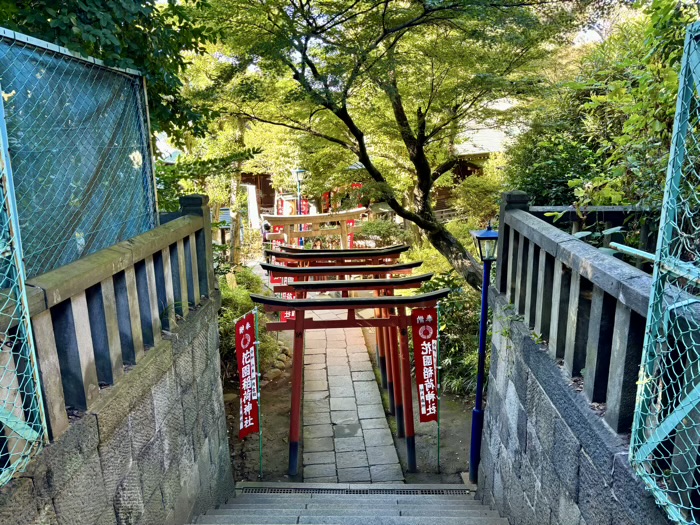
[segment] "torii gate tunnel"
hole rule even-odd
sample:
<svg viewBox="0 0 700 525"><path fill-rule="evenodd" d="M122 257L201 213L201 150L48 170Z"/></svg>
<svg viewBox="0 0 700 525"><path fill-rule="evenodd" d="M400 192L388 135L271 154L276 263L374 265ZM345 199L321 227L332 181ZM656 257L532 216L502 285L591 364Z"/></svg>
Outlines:
<svg viewBox="0 0 700 525"><path fill-rule="evenodd" d="M297 299L291 300L252 294L250 299L263 305L267 312L297 311L294 321L267 323L267 329L271 331L294 330L294 338L288 474L292 477L298 475L303 385L304 347L305 329L357 328L372 327L377 329L378 350L383 383L389 390L390 410L396 417L399 437L405 437L409 472L416 472L416 453L408 331L409 319L405 308L433 307L451 292L447 289L411 296L393 296L396 289L416 288L433 276L429 274L393 279L387 278L354 280L336 280L341 278L358 275L369 276L407 274L421 263L397 265L343 266L323 266L295 268L263 264L263 268L280 277L327 278L335 276L335 280L294 282L275 287L275 291L294 292ZM345 297L349 292L359 290L374 291L375 297L356 297L300 299L307 292L341 291ZM305 311L347 310L347 318L339 320L318 320L307 318ZM357 310L373 309L374 317L363 318L357 317ZM319 252L320 260L325 256Z"/></svg>

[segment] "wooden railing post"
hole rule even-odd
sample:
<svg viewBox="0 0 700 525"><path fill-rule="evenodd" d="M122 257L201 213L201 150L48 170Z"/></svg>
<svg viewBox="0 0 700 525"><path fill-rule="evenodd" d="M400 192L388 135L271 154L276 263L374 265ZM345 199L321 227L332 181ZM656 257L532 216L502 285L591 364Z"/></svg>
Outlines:
<svg viewBox="0 0 700 525"><path fill-rule="evenodd" d="M527 326L533 329L536 317L536 306L537 296L541 293L539 279L539 262L540 250L533 242L529 242L527 261L527 271L526 284L525 307L524 315Z"/></svg>
<svg viewBox="0 0 700 525"><path fill-rule="evenodd" d="M610 365L608 378L607 405L605 419L615 432L628 432L631 426L634 412L636 394L636 385L639 375L639 369L643 346L645 322L643 317L618 301L616 309L612 343Z"/></svg>
<svg viewBox="0 0 700 525"><path fill-rule="evenodd" d="M616 303L615 298L606 293L601 288L594 286L590 310L590 317L588 338L586 352L586 360L584 380L584 390L590 402L605 402L607 391L607 385L615 315Z"/></svg>
<svg viewBox="0 0 700 525"><path fill-rule="evenodd" d="M87 410L97 399L99 392L99 387L94 355L86 296L83 292L55 306L51 311L52 315L56 346L59 359L65 399L67 405L79 410Z"/></svg>
<svg viewBox="0 0 700 525"><path fill-rule="evenodd" d="M547 253L544 249L539 248L538 271L538 278L536 294L535 319L535 323L534 328L535 332L544 337L549 337L552 302L554 271L554 258Z"/></svg>
<svg viewBox="0 0 700 525"><path fill-rule="evenodd" d="M568 311L571 281L571 273L563 264L560 259L555 259L553 280L549 338L549 352L551 357L555 359L564 357L567 329Z"/></svg>
<svg viewBox="0 0 700 525"><path fill-rule="evenodd" d="M510 283L508 278L511 274L515 260L511 256L513 248L511 243L512 237L512 229L505 226L505 218L509 210L517 209L528 210L530 197L525 192L519 191L502 193L499 221L499 228L498 253L500 259L496 269L497 276L496 279L497 288L500 293L507 293L507 287Z"/></svg>
<svg viewBox="0 0 700 525"><path fill-rule="evenodd" d="M50 438L54 440L61 436L69 425L64 396L58 353L56 347L52 318L50 310L46 310L32 318L32 327L41 378L41 385L46 412L46 417Z"/></svg>
<svg viewBox="0 0 700 525"><path fill-rule="evenodd" d="M209 198L205 195L189 195L184 197L180 197L180 204L182 213L201 216L203 220L203 226L201 231L197 232L195 240L197 255L197 259L196 263L198 270L198 286L200 293L208 297L213 293L217 286L213 264L213 252L211 219L209 203ZM199 296L193 301L196 305L199 301ZM237 232L232 232L232 234L237 234ZM193 260L193 268L195 263Z"/></svg>
<svg viewBox="0 0 700 525"><path fill-rule="evenodd" d="M564 363L571 377L579 376L585 366L587 341L589 327L592 287L591 283L575 271L571 278L571 283L568 313L568 324L564 358Z"/></svg>

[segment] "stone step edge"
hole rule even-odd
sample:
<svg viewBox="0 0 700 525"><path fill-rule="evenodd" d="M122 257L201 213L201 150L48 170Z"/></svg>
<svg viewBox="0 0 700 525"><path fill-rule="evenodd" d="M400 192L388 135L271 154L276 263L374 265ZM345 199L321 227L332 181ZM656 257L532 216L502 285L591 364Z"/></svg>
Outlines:
<svg viewBox="0 0 700 525"><path fill-rule="evenodd" d="M252 488L257 489L262 488L289 489L303 491L318 489L323 490L466 490L471 492L470 488L463 484L403 484L399 483L395 484L385 483L366 484L346 483L312 483L276 482L240 482L235 485L235 491Z"/></svg>

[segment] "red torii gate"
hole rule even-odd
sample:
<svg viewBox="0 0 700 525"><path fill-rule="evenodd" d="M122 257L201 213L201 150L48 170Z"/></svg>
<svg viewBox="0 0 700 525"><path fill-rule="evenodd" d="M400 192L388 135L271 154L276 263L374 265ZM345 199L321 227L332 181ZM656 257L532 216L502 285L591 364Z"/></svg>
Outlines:
<svg viewBox="0 0 700 525"><path fill-rule="evenodd" d="M299 299L292 301L273 297L251 294L251 298L254 302L264 305L266 312L276 312L293 310L297 312L293 325L289 322L267 323L267 330L274 331L293 329L294 333L291 412L289 442L289 459L288 474L295 477L298 473L298 463L303 385L304 330L309 329L317 329L369 327L381 328L398 326L400 339L398 360L403 414L399 414L398 405L396 412L397 422L403 419L407 450L408 472L416 472L416 460L415 437L411 385L411 371L408 340L408 318L405 308L434 307L440 299L446 298L450 291L448 288L413 296L393 296L362 298L318 299ZM305 312L309 310L348 310L347 319L322 321L306 318ZM387 317L364 319L356 318L356 309L382 309L389 312L396 311ZM358 275L357 270L364 267L336 267L323 269L323 275ZM282 270L319 270L319 268L293 268L277 267ZM384 265L384 271L370 270L366 275L377 273L389 273ZM336 281L335 288L353 282ZM391 291L394 285L385 285L381 289Z"/></svg>
<svg viewBox="0 0 700 525"><path fill-rule="evenodd" d="M274 250L266 249L264 253L268 262L273 256L277 263L284 261L287 266L291 263L300 266L318 266L324 264L330 265L365 264L375 264L388 263L399 258L401 254L410 248L405 245L396 245L387 248L364 250L307 250L282 246L280 250Z"/></svg>
<svg viewBox="0 0 700 525"><path fill-rule="evenodd" d="M295 293L295 297L299 297L308 292L319 292L340 291L346 294L350 291L374 291L376 297L386 294L391 297L397 289L414 289L432 278L433 273L419 275L399 278L353 280L349 281L317 281L293 282L275 287L275 291ZM399 371L397 326L377 327L376 332L376 346L377 356L383 388L387 389L389 397L389 413L397 416L397 433L400 438L404 438L404 422L401 416L403 409L401 383L401 377ZM390 318L391 312L386 308L374 308L375 318Z"/></svg>

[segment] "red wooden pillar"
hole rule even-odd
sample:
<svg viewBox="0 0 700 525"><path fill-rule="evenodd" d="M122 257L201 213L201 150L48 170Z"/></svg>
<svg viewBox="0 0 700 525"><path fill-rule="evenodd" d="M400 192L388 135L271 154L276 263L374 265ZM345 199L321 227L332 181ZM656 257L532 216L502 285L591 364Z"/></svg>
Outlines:
<svg viewBox="0 0 700 525"><path fill-rule="evenodd" d="M298 473L299 457L299 448L301 429L301 417L303 386L304 344L304 329L305 311L301 310L296 312L295 318L292 378L291 407L290 422L289 445L289 459L288 472L289 476L296 476Z"/></svg>
<svg viewBox="0 0 700 525"><path fill-rule="evenodd" d="M391 359L393 387L393 393L395 409L395 414L397 425L397 437L402 438L405 436L403 403L402 386L402 378L400 370L400 361L398 349L397 332L397 328L393 326L388 329L389 339L389 347L391 354Z"/></svg>
<svg viewBox="0 0 700 525"><path fill-rule="evenodd" d="M378 326L375 330L377 354L377 363L380 370L381 382L382 388L387 388L386 350L386 329ZM375 318L380 318L384 317L385 309L375 308L374 312L375 314ZM377 297L383 296L383 292L379 290L375 290L374 295Z"/></svg>
<svg viewBox="0 0 700 525"><path fill-rule="evenodd" d="M385 352L386 370L387 388L389 399L389 413L394 416L396 412L394 393L393 372L393 359L391 341L392 329L388 327L384 329L383 335ZM389 313L389 309L382 309L383 317L388 318L390 317Z"/></svg>
<svg viewBox="0 0 700 525"><path fill-rule="evenodd" d="M411 368L408 339L408 321L405 311L405 307L401 306L398 310L399 323L401 364L402 396L404 415L405 437L406 437L408 472L417 472L416 458L415 438L413 412L411 380Z"/></svg>

